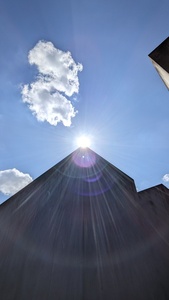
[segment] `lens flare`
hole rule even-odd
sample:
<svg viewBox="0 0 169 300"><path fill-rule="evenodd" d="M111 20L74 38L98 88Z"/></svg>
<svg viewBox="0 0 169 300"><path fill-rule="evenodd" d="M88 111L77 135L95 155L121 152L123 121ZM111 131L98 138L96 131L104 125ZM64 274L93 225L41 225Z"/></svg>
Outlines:
<svg viewBox="0 0 169 300"><path fill-rule="evenodd" d="M82 168L90 168L94 165L96 161L96 157L94 153L88 153L89 152L85 151L87 153L82 153L81 150L79 153L75 153L73 156L73 160L77 166L81 167Z"/></svg>
<svg viewBox="0 0 169 300"><path fill-rule="evenodd" d="M77 145L78 147L85 148L90 147L91 142L90 141L89 137L84 135L82 136L81 136L77 138Z"/></svg>

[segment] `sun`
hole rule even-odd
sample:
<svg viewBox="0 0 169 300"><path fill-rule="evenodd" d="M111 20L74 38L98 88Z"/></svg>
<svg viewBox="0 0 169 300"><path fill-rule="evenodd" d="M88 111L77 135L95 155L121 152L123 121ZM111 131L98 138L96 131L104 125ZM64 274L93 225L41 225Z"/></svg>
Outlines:
<svg viewBox="0 0 169 300"><path fill-rule="evenodd" d="M79 137L78 137L76 142L78 147L85 148L89 147L91 143L90 140L91 139L87 136L83 135Z"/></svg>

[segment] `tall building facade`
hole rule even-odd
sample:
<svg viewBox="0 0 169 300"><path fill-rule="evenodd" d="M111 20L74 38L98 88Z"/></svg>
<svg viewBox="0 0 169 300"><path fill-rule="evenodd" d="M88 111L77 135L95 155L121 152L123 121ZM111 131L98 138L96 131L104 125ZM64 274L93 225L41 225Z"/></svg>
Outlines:
<svg viewBox="0 0 169 300"><path fill-rule="evenodd" d="M168 37L158 46L149 54L149 56L155 68L163 81L167 88L168 90L169 88L169 37Z"/></svg>
<svg viewBox="0 0 169 300"><path fill-rule="evenodd" d="M79 148L0 206L0 299L5 300L57 300L104 300L119 299L158 300L169 299L169 231L168 208L169 196L168 189L162 185L137 193L133 179L128 176L91 150Z"/></svg>

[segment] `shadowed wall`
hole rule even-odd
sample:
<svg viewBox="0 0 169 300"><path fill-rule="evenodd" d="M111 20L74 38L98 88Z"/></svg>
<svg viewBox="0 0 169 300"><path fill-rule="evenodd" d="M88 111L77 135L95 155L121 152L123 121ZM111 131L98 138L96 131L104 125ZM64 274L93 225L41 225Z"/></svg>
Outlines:
<svg viewBox="0 0 169 300"><path fill-rule="evenodd" d="M168 230L167 222L165 235L159 233L145 211L132 179L95 153L89 149L78 149L0 206L0 253L1 257L0 266L0 299L7 300L47 300L45 299L72 300L145 299L169 299L168 275L169 277Z"/></svg>

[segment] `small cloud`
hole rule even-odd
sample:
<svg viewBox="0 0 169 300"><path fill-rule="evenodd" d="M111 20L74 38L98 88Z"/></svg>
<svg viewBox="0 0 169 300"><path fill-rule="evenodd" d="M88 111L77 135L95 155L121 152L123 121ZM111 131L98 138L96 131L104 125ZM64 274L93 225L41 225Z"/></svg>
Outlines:
<svg viewBox="0 0 169 300"><path fill-rule="evenodd" d="M169 174L165 174L162 179L164 182L169 183Z"/></svg>
<svg viewBox="0 0 169 300"><path fill-rule="evenodd" d="M25 174L14 168L13 169L3 170L5 171L0 171L0 192L1 192L6 195L8 195L10 196L14 194L30 183L33 180L29 174Z"/></svg>
<svg viewBox="0 0 169 300"><path fill-rule="evenodd" d="M29 62L32 66L34 63L37 67L39 72L37 79L29 85L24 85L22 88L22 98L23 102L28 104L29 108L39 121L46 121L55 126L61 121L65 126L71 126L71 118L75 116L77 112L68 98L74 94L79 92L79 87L78 72L83 70L82 64L76 64L72 57L70 52L65 52L55 48L51 42L39 41L32 50L30 50L28 57Z"/></svg>

